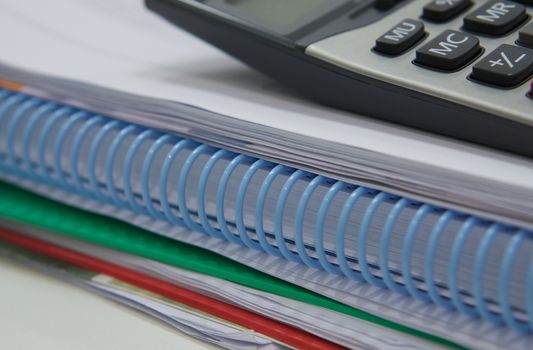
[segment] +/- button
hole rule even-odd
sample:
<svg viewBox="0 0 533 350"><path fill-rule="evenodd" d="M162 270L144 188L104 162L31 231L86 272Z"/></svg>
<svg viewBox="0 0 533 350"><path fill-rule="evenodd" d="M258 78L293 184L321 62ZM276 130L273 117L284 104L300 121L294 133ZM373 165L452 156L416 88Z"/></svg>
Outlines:
<svg viewBox="0 0 533 350"><path fill-rule="evenodd" d="M503 35L514 29L528 17L525 7L515 2L507 1L491 1L469 14L464 18L464 28L468 30L490 35Z"/></svg>
<svg viewBox="0 0 533 350"><path fill-rule="evenodd" d="M422 22L410 19L406 19L399 23L393 28L376 40L375 50L389 55L397 55L402 53L407 50L419 41L425 34L424 29L424 25Z"/></svg>
<svg viewBox="0 0 533 350"><path fill-rule="evenodd" d="M519 34L518 43L527 46L533 47L533 22L528 25L522 29L520 30Z"/></svg>
<svg viewBox="0 0 533 350"><path fill-rule="evenodd" d="M459 14L466 9L472 4L472 0L434 0L427 4L423 9L423 13L422 17L428 20L436 22L444 22L454 17Z"/></svg>
<svg viewBox="0 0 533 350"><path fill-rule="evenodd" d="M503 44L480 61L473 66L472 78L484 82L494 85L505 87L511 87L519 85L533 73L533 50L521 47L511 45Z"/></svg>
<svg viewBox="0 0 533 350"><path fill-rule="evenodd" d="M465 65L479 54L481 50L478 39L474 36L462 32L451 30L446 30L428 43L417 50L415 62L422 65L442 70L451 71L458 69Z"/></svg>

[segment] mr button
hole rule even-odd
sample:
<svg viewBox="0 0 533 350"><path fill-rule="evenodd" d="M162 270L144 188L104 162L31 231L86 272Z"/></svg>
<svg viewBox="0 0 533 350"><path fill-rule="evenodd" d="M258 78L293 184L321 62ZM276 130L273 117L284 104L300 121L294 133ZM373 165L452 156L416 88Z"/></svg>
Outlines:
<svg viewBox="0 0 533 350"><path fill-rule="evenodd" d="M473 66L472 78L484 82L494 85L505 87L512 87L518 85L530 76L533 72L533 50L515 46L503 44L480 61Z"/></svg>
<svg viewBox="0 0 533 350"><path fill-rule="evenodd" d="M481 49L479 45L479 40L474 36L462 32L451 30L446 30L428 43L417 50L415 63L445 71L453 71L462 67L472 60L480 53Z"/></svg>
<svg viewBox="0 0 533 350"><path fill-rule="evenodd" d="M525 20L528 18L525 7L514 2L508 1L489 1L486 5L482 6L468 15L464 19L464 28L467 30L490 35L502 35L507 33L512 30Z"/></svg>

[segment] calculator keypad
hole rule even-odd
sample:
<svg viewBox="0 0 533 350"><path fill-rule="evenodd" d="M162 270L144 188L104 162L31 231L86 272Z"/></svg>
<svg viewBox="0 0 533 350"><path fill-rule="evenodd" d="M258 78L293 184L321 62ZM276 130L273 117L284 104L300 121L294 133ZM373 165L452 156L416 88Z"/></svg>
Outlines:
<svg viewBox="0 0 533 350"><path fill-rule="evenodd" d="M307 54L351 71L399 86L515 120L521 120L533 125L533 84L533 68L531 60L533 53L533 0L500 1L470 0L468 5L458 0L414 0L380 21L366 27L344 32L311 44L306 50ZM420 39L409 42L409 48L396 51L378 50L378 41L395 29L406 19L422 23L424 34ZM436 6L441 6L440 11L446 12L449 8L456 6L454 15L427 14L439 11ZM368 38L380 36L376 42Z"/></svg>
<svg viewBox="0 0 533 350"><path fill-rule="evenodd" d="M461 69L477 58L483 50L477 37L467 32L474 32L483 35L501 36L507 34L525 21L529 17L525 6L518 3L533 4L533 0L512 1L496 0L491 0L475 9L463 18L463 28L466 32L449 29L442 32L417 49L414 63L423 67L444 72L452 72ZM502 45L473 67L471 78L478 81L500 87L512 87L519 84L532 74L529 62L529 50L510 45ZM402 54L415 45L424 37L424 22L406 18L376 40L375 51L393 56ZM464 11L472 5L472 0L433 0L423 7L422 18L438 23L445 22ZM533 21L519 31L517 44L527 47L533 47ZM518 62L513 62L510 56L517 54Z"/></svg>
<svg viewBox="0 0 533 350"><path fill-rule="evenodd" d="M521 83L533 73L533 50L521 47L505 44L503 44L486 56L473 66L472 77L477 80L491 84L504 87L512 87Z"/></svg>
<svg viewBox="0 0 533 350"><path fill-rule="evenodd" d="M526 9L524 6L512 1L491 1L475 10L464 18L464 28L467 30L488 35L503 35L513 30L527 18Z"/></svg>
<svg viewBox="0 0 533 350"><path fill-rule="evenodd" d="M434 0L424 6L423 11L422 17L427 20L435 22L445 22L454 17L458 15L472 5L472 0Z"/></svg>

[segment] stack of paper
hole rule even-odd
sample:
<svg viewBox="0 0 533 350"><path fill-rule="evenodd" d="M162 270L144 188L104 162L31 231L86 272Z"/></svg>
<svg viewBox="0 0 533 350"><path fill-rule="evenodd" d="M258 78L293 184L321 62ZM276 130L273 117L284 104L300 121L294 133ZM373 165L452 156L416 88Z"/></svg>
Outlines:
<svg viewBox="0 0 533 350"><path fill-rule="evenodd" d="M55 0L45 3L0 1L0 33L3 49L0 55L0 179L0 237L2 254L152 315L197 338L227 348L337 348L451 347L528 349L533 345L533 183L533 163L529 160L409 130L323 107L305 100L149 13L140 2ZM195 298L213 306L204 310L194 303Z"/></svg>

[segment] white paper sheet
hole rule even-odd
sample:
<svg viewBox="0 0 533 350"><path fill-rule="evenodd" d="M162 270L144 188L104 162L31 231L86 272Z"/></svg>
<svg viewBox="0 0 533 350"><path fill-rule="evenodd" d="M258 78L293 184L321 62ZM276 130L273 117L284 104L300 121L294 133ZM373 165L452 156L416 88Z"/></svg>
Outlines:
<svg viewBox="0 0 533 350"><path fill-rule="evenodd" d="M190 350L219 350L219 347L199 341L184 334L180 334L172 328L153 321L152 317L144 315L104 299L92 291L83 290L77 286L60 281L37 270L6 257L0 256L0 279L2 283L2 290L0 302L0 326L1 332L0 349L79 350L154 349L161 350L185 349Z"/></svg>
<svg viewBox="0 0 533 350"><path fill-rule="evenodd" d="M174 267L151 260L98 246L61 235L49 232L11 221L2 221L0 225L9 227L17 231L42 240L107 261L171 282L266 316L295 326L334 342L350 348L379 349L430 349L439 347L423 340L381 327L360 319L319 307L243 286L217 278Z"/></svg>
<svg viewBox="0 0 533 350"><path fill-rule="evenodd" d="M252 350L281 350L290 348L261 334L181 304L122 282L106 275L95 273L25 251L0 242L0 257L8 257L30 267L58 278L77 285L108 298L150 315L168 324L179 331L199 340L225 349Z"/></svg>

